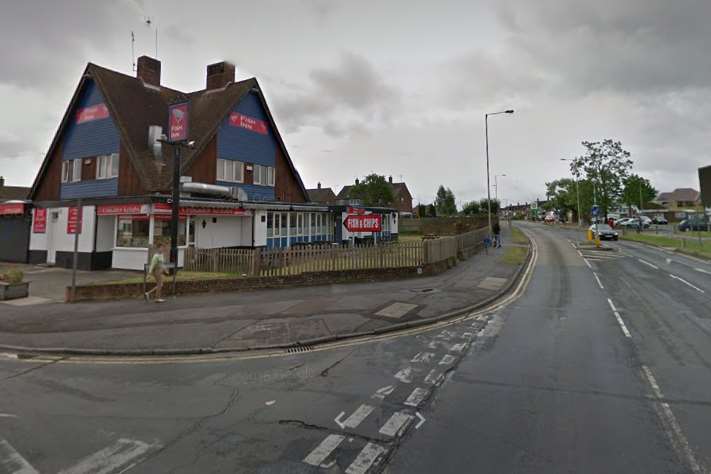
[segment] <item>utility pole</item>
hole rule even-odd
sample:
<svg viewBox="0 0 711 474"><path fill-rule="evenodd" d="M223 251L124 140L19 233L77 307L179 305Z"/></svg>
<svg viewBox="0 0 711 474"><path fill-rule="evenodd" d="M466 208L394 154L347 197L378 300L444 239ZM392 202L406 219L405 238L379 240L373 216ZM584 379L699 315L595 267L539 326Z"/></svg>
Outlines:
<svg viewBox="0 0 711 474"><path fill-rule="evenodd" d="M507 109L509 110L485 114L485 138L486 160L487 184L487 190L488 236L490 242L492 239L492 234L493 230L492 226L491 207L490 182L490 166L489 153L488 130L488 118L490 115L507 114L514 114L514 109Z"/></svg>

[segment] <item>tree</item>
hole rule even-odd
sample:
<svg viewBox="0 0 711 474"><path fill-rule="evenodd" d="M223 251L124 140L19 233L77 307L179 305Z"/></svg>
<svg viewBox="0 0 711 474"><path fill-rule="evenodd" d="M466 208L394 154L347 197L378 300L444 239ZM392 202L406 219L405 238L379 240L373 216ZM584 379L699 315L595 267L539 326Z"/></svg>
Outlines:
<svg viewBox="0 0 711 474"><path fill-rule="evenodd" d="M362 181L350 188L349 197L353 199L360 199L367 206L391 206L394 199L392 189L384 175L370 174Z"/></svg>
<svg viewBox="0 0 711 474"><path fill-rule="evenodd" d="M436 208L434 204L430 204L426 206L426 216L429 217L437 217L437 212Z"/></svg>
<svg viewBox="0 0 711 474"><path fill-rule="evenodd" d="M451 216L456 214L457 212L455 197L451 189L445 188L442 184L438 189L434 204L437 210L437 215L442 216Z"/></svg>
<svg viewBox="0 0 711 474"><path fill-rule="evenodd" d="M570 168L574 176L579 180L582 176L593 184L597 202L601 207L606 220L608 211L622 196L623 182L628 176L633 163L630 158L630 153L622 148L621 142L610 139L606 139L601 142L593 142L583 141L582 144L586 150L584 154L572 160Z"/></svg>
<svg viewBox="0 0 711 474"><path fill-rule="evenodd" d="M483 198L479 201L479 205L482 213L488 213L488 200L487 198ZM499 201L495 199L491 199L491 211L492 215L496 215L498 213L499 207Z"/></svg>
<svg viewBox="0 0 711 474"><path fill-rule="evenodd" d="M636 174L632 174L624 180L624 186L622 200L630 209L634 205L642 208L656 197L658 193L656 189L651 185L650 181Z"/></svg>
<svg viewBox="0 0 711 474"><path fill-rule="evenodd" d="M478 201L471 201L464 204L462 210L462 214L467 215L474 215L479 214L480 210L481 210L480 205Z"/></svg>

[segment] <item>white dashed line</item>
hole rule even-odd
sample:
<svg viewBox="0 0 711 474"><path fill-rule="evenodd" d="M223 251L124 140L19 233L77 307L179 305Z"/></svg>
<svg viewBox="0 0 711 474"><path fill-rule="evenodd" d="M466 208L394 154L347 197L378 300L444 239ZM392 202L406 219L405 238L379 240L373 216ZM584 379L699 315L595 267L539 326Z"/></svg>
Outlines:
<svg viewBox="0 0 711 474"><path fill-rule="evenodd" d="M706 270L701 268L694 268L695 271L711 275L711 271Z"/></svg>
<svg viewBox="0 0 711 474"><path fill-rule="evenodd" d="M343 423L343 428L350 428L354 429L358 427L363 420L374 410L373 406L363 404L358 407Z"/></svg>
<svg viewBox="0 0 711 474"><path fill-rule="evenodd" d="M672 274L668 275L672 278L677 280L683 283L701 293L705 293L705 291L695 286L682 278Z"/></svg>
<svg viewBox="0 0 711 474"><path fill-rule="evenodd" d="M405 367L407 368L402 369L395 374L394 377L404 383L408 384L412 382L412 368L410 367Z"/></svg>
<svg viewBox="0 0 711 474"><path fill-rule="evenodd" d="M13 474L38 474L38 471L24 458L4 439L0 439L0 466L5 472L9 472Z"/></svg>
<svg viewBox="0 0 711 474"><path fill-rule="evenodd" d="M583 258L583 259L585 263L588 267L589 268L592 270L592 267L589 262L587 258Z"/></svg>
<svg viewBox="0 0 711 474"><path fill-rule="evenodd" d="M348 474L365 474L373 464L379 461L382 456L388 451L381 446L373 443L368 443L361 451L353 462L345 471Z"/></svg>
<svg viewBox="0 0 711 474"><path fill-rule="evenodd" d="M404 404L409 406L416 407L424 400L428 393L428 389L417 387L413 391L408 397L405 401Z"/></svg>
<svg viewBox="0 0 711 474"><path fill-rule="evenodd" d="M658 401L654 404L658 414L668 427L666 431L674 448L688 463L693 473L700 473L704 472L696 459L682 430L668 403L662 401L664 398L660 388L652 372L647 366L643 365L642 371L647 381L651 387L654 396Z"/></svg>
<svg viewBox="0 0 711 474"><path fill-rule="evenodd" d="M577 250L578 255L581 257L583 257L583 255L581 251L579 250Z"/></svg>
<svg viewBox="0 0 711 474"><path fill-rule="evenodd" d="M406 413L400 412L395 412L388 420L379 431L379 433L390 437L394 437L399 436L403 432L407 425L414 417Z"/></svg>
<svg viewBox="0 0 711 474"><path fill-rule="evenodd" d="M333 434L326 436L326 438L302 461L308 464L319 467L328 457L341 443L345 438L345 436Z"/></svg>
<svg viewBox="0 0 711 474"><path fill-rule="evenodd" d="M449 354L445 354L441 360L440 359L439 365L447 365L452 363L455 359L455 357Z"/></svg>
<svg viewBox="0 0 711 474"><path fill-rule="evenodd" d="M638 260L639 262L648 266L654 269L658 270L659 268L659 267L647 261L640 258L638 258Z"/></svg>
<svg viewBox="0 0 711 474"><path fill-rule="evenodd" d="M631 338L631 334L626 326L619 313L615 306L610 298L607 298L608 302L623 333L627 338Z"/></svg>
<svg viewBox="0 0 711 474"><path fill-rule="evenodd" d="M604 289L604 287L598 275L594 272L593 273L593 274L600 288L600 289Z"/></svg>
<svg viewBox="0 0 711 474"><path fill-rule="evenodd" d="M120 467L125 466L137 458L143 455L153 448L160 448L160 445L154 444L149 444L141 441L122 438L113 444L88 456L75 465L65 470L60 471L60 474L106 474L117 471Z"/></svg>
<svg viewBox="0 0 711 474"><path fill-rule="evenodd" d="M13 414L5 413L0 413L0 418L18 418L18 416Z"/></svg>

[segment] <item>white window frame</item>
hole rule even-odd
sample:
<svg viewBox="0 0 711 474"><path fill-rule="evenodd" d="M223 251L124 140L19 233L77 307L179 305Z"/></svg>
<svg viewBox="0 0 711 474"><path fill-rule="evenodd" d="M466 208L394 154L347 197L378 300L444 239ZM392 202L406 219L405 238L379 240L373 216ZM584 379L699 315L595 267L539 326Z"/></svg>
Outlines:
<svg viewBox="0 0 711 474"><path fill-rule="evenodd" d="M217 167L216 180L220 181L238 183L244 183L244 163L238 160L218 159L217 162Z"/></svg>
<svg viewBox="0 0 711 474"><path fill-rule="evenodd" d="M71 182L72 177L71 176L71 172L73 168L73 162L70 160L62 160L61 179L61 183L67 183Z"/></svg>
<svg viewBox="0 0 711 474"><path fill-rule="evenodd" d="M72 161L72 177L71 181L72 183L79 182L81 181L82 167L83 159L75 159L73 160Z"/></svg>
<svg viewBox="0 0 711 474"><path fill-rule="evenodd" d="M255 164L253 168L253 184L263 186L274 186L275 178L275 167L266 166Z"/></svg>
<svg viewBox="0 0 711 474"><path fill-rule="evenodd" d="M96 179L109 179L118 177L119 169L119 156L117 152L109 155L100 155L96 157Z"/></svg>

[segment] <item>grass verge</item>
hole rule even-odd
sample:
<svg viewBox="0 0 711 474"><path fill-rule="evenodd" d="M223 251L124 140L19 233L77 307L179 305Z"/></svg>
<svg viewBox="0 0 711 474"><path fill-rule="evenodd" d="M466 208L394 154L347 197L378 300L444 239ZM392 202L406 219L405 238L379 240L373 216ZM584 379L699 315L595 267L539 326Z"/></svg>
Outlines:
<svg viewBox="0 0 711 474"><path fill-rule="evenodd" d="M516 227L512 227L512 242L516 244L528 244L528 239L522 231Z"/></svg>
<svg viewBox="0 0 711 474"><path fill-rule="evenodd" d="M527 247L519 247L507 246L502 259L504 263L514 265L518 265L523 264L525 260L527 255L528 249Z"/></svg>
<svg viewBox="0 0 711 474"><path fill-rule="evenodd" d="M671 248L679 252L708 259L711 259L711 241L702 241L701 243L697 240L688 239L639 233L627 232L622 236L623 240L634 241L662 247Z"/></svg>
<svg viewBox="0 0 711 474"><path fill-rule="evenodd" d="M179 281L204 280L208 280L232 278L238 278L242 276L241 274L233 273L194 272L179 271L176 280ZM116 284L124 284L143 283L143 276L139 276L116 280L95 283L95 285ZM165 276L165 281L169 282L172 281L172 275ZM148 276L148 281L153 282L152 276Z"/></svg>

